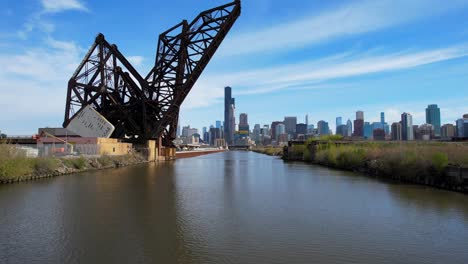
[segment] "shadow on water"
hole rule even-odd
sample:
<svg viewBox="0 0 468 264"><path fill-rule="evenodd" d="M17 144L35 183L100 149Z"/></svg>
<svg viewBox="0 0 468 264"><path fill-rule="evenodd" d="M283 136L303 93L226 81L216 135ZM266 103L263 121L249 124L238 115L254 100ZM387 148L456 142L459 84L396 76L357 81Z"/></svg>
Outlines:
<svg viewBox="0 0 468 264"><path fill-rule="evenodd" d="M313 169L312 173L336 177L345 177L348 179L347 184L356 186L360 186L364 183L373 183L374 187L378 185L385 188L383 189L392 199L396 203L403 207L412 207L424 211L434 211L438 214L443 215L447 215L457 214L462 215L465 221L468 222L468 195L466 194L440 189L429 186L399 182L394 180L376 177L354 172L347 171L296 161L288 161L283 163L290 170L296 169L309 170Z"/></svg>

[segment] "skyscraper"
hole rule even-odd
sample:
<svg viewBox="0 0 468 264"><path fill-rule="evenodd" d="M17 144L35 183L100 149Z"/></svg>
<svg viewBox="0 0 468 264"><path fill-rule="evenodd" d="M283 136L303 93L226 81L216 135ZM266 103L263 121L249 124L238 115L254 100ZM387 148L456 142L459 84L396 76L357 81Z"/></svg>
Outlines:
<svg viewBox="0 0 468 264"><path fill-rule="evenodd" d="M205 143L209 142L209 134L207 128L208 127L203 127L202 130L202 135L201 135L203 139L203 140Z"/></svg>
<svg viewBox="0 0 468 264"><path fill-rule="evenodd" d="M336 132L337 135L348 136L348 126L346 125L341 125L337 127Z"/></svg>
<svg viewBox="0 0 468 264"><path fill-rule="evenodd" d="M282 123L280 123L276 125L275 130L276 138L274 139L278 140L279 136L285 134L286 134L286 126Z"/></svg>
<svg viewBox="0 0 468 264"><path fill-rule="evenodd" d="M357 111L356 114L356 120L364 120L364 112L362 111Z"/></svg>
<svg viewBox="0 0 468 264"><path fill-rule="evenodd" d="M317 125L318 129L319 136L320 135L328 135L330 132L328 123L326 121L320 120L322 121L319 121Z"/></svg>
<svg viewBox="0 0 468 264"><path fill-rule="evenodd" d="M426 123L432 125L434 129L434 136L436 137L440 137L441 135L441 121L440 108L436 105L438 104L430 104L426 109Z"/></svg>
<svg viewBox="0 0 468 264"><path fill-rule="evenodd" d="M347 135L345 136L351 137L352 135L353 127L352 123L350 119L348 119L347 122Z"/></svg>
<svg viewBox="0 0 468 264"><path fill-rule="evenodd" d="M216 128L221 128L222 124L222 122L218 120L216 122Z"/></svg>
<svg viewBox="0 0 468 264"><path fill-rule="evenodd" d="M452 124L446 124L441 127L441 137L444 139L450 139L456 136L455 130L455 126Z"/></svg>
<svg viewBox="0 0 468 264"><path fill-rule="evenodd" d="M402 140L402 127L401 122L394 122L391 127L391 139L395 141L399 141Z"/></svg>
<svg viewBox="0 0 468 264"><path fill-rule="evenodd" d="M367 139L372 139L373 135L373 131L372 126L370 123L371 122L364 122L364 138Z"/></svg>
<svg viewBox="0 0 468 264"><path fill-rule="evenodd" d="M380 115L381 121L379 121L383 124L385 124L385 113L383 112L382 111Z"/></svg>
<svg viewBox="0 0 468 264"><path fill-rule="evenodd" d="M224 126L224 133L227 145L228 144L233 144L234 139L235 121L235 100L232 96L232 88L228 86L226 87L225 88L225 97Z"/></svg>
<svg viewBox="0 0 468 264"><path fill-rule="evenodd" d="M458 138L468 138L468 114L466 114L462 116L464 117L462 118L457 120L456 123L456 133Z"/></svg>
<svg viewBox="0 0 468 264"><path fill-rule="evenodd" d="M256 143L260 142L260 138L261 128L260 124L256 124L254 125L253 134L253 138Z"/></svg>
<svg viewBox="0 0 468 264"><path fill-rule="evenodd" d="M286 133L293 137L294 136L296 131L297 117L293 117L291 116L289 117L285 117L284 119L284 123L286 131Z"/></svg>
<svg viewBox="0 0 468 264"><path fill-rule="evenodd" d="M364 112L362 111L357 111L356 114L356 120L354 120L354 132L353 136L358 137L364 137Z"/></svg>
<svg viewBox="0 0 468 264"><path fill-rule="evenodd" d="M248 115L245 113L241 113L239 117L239 131L250 131L249 128L248 119Z"/></svg>
<svg viewBox="0 0 468 264"><path fill-rule="evenodd" d="M307 133L307 125L302 123L296 125L296 137L298 137L298 135L306 135Z"/></svg>
<svg viewBox="0 0 468 264"><path fill-rule="evenodd" d="M412 120L412 115L408 113L403 113L401 116L401 126L402 136L402 140L407 141L409 141L414 140L414 136Z"/></svg>
<svg viewBox="0 0 468 264"><path fill-rule="evenodd" d="M309 125L309 116L310 115L306 114L305 119L305 123L308 128Z"/></svg>
<svg viewBox="0 0 468 264"><path fill-rule="evenodd" d="M336 133L338 133L338 127L342 125L342 117L336 117Z"/></svg>
<svg viewBox="0 0 468 264"><path fill-rule="evenodd" d="M276 131L276 126L279 124L283 124L283 122L279 121L276 121L272 122L270 129L271 127L271 139L272 139L276 140L277 136Z"/></svg>

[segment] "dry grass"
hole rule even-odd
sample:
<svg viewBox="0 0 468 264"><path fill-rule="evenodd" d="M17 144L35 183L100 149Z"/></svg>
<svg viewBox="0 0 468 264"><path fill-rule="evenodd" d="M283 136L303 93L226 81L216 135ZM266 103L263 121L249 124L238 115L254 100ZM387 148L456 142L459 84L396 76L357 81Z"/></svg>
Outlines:
<svg viewBox="0 0 468 264"><path fill-rule="evenodd" d="M255 152L256 152L272 156L282 156L283 154L283 147L275 146L270 146L266 147L256 147L252 150Z"/></svg>
<svg viewBox="0 0 468 264"><path fill-rule="evenodd" d="M436 178L442 176L444 170L449 164L459 166L468 166L468 144L441 143L421 142L412 142L410 143L359 143L337 146L333 144L322 145L315 157L315 162L326 165L346 169L357 169L362 168L376 173L410 181L421 181L428 178Z"/></svg>
<svg viewBox="0 0 468 264"><path fill-rule="evenodd" d="M129 154L124 156L109 156L105 155L98 158L87 158L82 156L78 157L62 158L49 157L41 158L27 158L24 152L12 145L0 144L0 182L7 180L14 180L23 178L27 176L35 175L39 176L48 175L65 171L78 171L90 168L99 168L112 166L116 167L124 165L128 165L140 162L144 160L143 157L136 153Z"/></svg>

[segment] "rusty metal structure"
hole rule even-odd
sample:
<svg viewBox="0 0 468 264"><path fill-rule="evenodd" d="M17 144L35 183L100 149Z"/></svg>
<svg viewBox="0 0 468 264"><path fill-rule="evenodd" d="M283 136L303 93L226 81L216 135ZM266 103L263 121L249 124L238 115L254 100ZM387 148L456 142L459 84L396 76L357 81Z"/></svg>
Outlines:
<svg viewBox="0 0 468 264"><path fill-rule="evenodd" d="M78 112L89 104L116 127L112 137L139 140L154 139L162 137L164 146L171 146L176 134L180 107L186 97L241 13L241 0L237 0L231 3L202 12L191 22L184 20L160 35L159 38L154 66L146 77L142 77L122 54L116 45L112 45L107 42L103 34L97 36L94 43L68 83L64 125L65 128Z"/></svg>

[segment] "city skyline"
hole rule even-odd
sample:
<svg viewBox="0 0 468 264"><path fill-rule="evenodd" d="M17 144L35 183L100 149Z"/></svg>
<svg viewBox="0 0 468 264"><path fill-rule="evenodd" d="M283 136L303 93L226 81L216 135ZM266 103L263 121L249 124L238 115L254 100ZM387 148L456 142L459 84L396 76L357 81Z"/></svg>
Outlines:
<svg viewBox="0 0 468 264"><path fill-rule="evenodd" d="M428 104L425 109L425 116L422 122L414 122L414 115L409 112L403 112L399 114L399 119L387 122L386 112L379 112L378 115L379 120L369 120L365 118L367 112L360 110L357 111L353 114L355 115L354 119L348 118L349 121L353 120L354 121L362 117L364 121L362 129L367 125L371 126L374 124L385 124L388 128L387 134L391 135L390 130L391 124L401 122L402 120L401 118L403 114L411 114L411 120L412 125L419 125L430 124L434 126L434 132L436 136L440 136L440 132L437 134L437 124L441 127L448 124L455 126L459 119L467 114L454 113L459 115L457 118L451 122L437 122L433 123L428 120L427 112L431 107L435 107L439 110L435 116L439 120L443 120L440 111L437 104ZM333 124L327 120L320 119L316 122L310 122L309 116L310 115L306 114L303 122L300 117L294 116L284 116L285 120L292 118L296 119L296 124L306 124L308 121L312 126L317 125L321 122L326 122L329 129L333 134L337 134L330 124ZM274 123L277 121L268 121L264 123L256 122L247 122L247 125L250 125L252 127L253 124L262 126L264 125L268 125L272 122ZM334 121L340 120L342 125L347 126L348 124L343 124L343 117L337 116ZM239 130L239 124L242 122L235 122L235 131ZM248 115L248 113L240 113L240 120L242 117L242 115ZM207 126L214 126L212 123ZM282 118L277 118L273 120L278 120ZM351 123L351 128L355 127ZM284 123L284 121L280 121L278 122ZM191 123L186 125L191 126ZM217 123L220 121L214 121ZM376 128L372 128L373 131ZM254 131L251 128L250 131Z"/></svg>
<svg viewBox="0 0 468 264"><path fill-rule="evenodd" d="M285 9L284 1L270 1L245 1L242 16L188 96L181 109L181 123L201 127L210 125L211 119L222 120L224 86L231 86L239 102L235 107L249 114L250 123L266 124L280 116L297 116L302 123L305 114L309 113L309 123L315 124L320 120L326 120L335 132L335 117L342 116L343 120L352 119L355 111L360 110L369 113L366 120L379 122L379 112L386 112L388 124L396 121L402 112L412 113L414 123L424 123L426 106L435 103L441 108L442 124L451 123L467 111L468 69L468 34L464 22L468 14L468 1L417 0L413 1L357 1L352 3L299 0ZM140 72L148 72L153 64L157 33L195 13L191 10L211 7L224 1L194 3L188 0L178 0L174 3L150 3L144 8L128 3L116 4L116 11L140 14L120 28L109 23L112 14L101 11L106 8L103 3L84 0L59 1L43 0L26 0L0 4L3 18L0 22L0 60L6 66L0 74L0 108L16 115L0 115L0 129L9 134L33 134L37 127L61 127L68 80L100 29L111 43L119 43L119 49ZM149 14L156 7L163 10L157 21ZM311 34L297 34L311 30ZM176 6L187 6L182 11ZM95 28L96 22L104 27Z"/></svg>

